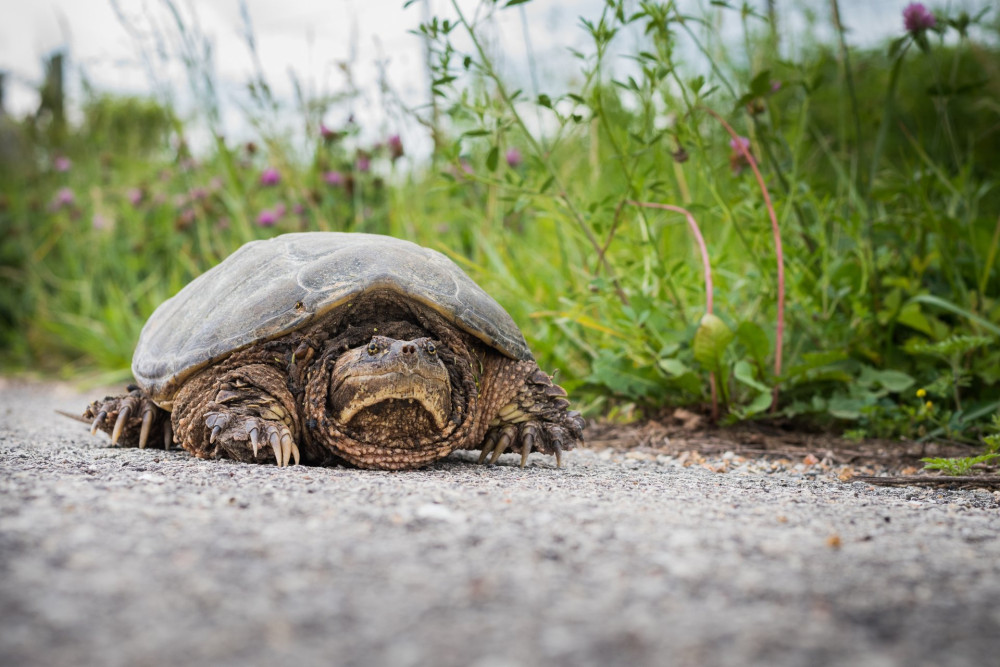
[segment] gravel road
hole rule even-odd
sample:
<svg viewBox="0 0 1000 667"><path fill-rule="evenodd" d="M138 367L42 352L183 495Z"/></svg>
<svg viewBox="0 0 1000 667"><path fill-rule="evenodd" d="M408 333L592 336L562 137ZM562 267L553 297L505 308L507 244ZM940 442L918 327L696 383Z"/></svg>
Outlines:
<svg viewBox="0 0 1000 667"><path fill-rule="evenodd" d="M182 452L115 450L78 423L54 415L53 408L77 412L89 399L63 386L0 380L0 665L470 665L481 667L524 665L1000 665L1000 499L990 492L880 488L792 474L715 473L701 467L586 450L567 453L563 470L537 454L523 471L512 454L490 469L462 453L422 471L391 473L332 468L288 468L197 460Z"/></svg>

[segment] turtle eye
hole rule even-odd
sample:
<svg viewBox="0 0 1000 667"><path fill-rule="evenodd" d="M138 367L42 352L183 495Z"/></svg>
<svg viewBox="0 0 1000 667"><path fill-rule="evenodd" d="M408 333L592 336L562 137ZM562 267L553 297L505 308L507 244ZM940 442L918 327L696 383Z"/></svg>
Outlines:
<svg viewBox="0 0 1000 667"><path fill-rule="evenodd" d="M368 344L367 350L370 355L374 355L378 353L379 349L377 343L373 340Z"/></svg>
<svg viewBox="0 0 1000 667"><path fill-rule="evenodd" d="M428 342L425 349L429 354L434 355L436 352L436 346L432 343L434 342Z"/></svg>

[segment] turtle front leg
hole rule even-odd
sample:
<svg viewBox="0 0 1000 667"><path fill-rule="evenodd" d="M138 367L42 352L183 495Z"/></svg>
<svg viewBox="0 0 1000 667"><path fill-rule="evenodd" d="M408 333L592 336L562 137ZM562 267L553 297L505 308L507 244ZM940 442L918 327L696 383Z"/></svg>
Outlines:
<svg viewBox="0 0 1000 667"><path fill-rule="evenodd" d="M83 419L91 422L91 434L101 430L111 435L111 442L113 446L145 448L149 445L169 449L172 439L172 430L169 412L158 407L136 385L129 385L127 394L95 401L88 406L82 415ZM162 433L162 438L154 437L150 440L150 434Z"/></svg>
<svg viewBox="0 0 1000 667"><path fill-rule="evenodd" d="M525 466L530 452L535 451L555 455L557 468L561 465L561 451L572 449L582 442L583 419L578 412L568 410L569 403L565 389L553 383L549 375L536 367L510 403L502 407L491 423L484 440L479 462L493 465L507 449L521 453L521 467Z"/></svg>
<svg viewBox="0 0 1000 667"><path fill-rule="evenodd" d="M210 369L208 377L192 384L195 390L181 393L175 411L175 425L182 445L201 458L225 457L245 462L263 462L274 460L280 468L300 461L300 452L295 439L300 430L294 400L287 388L285 376L273 367L261 363L237 367L218 376Z"/></svg>

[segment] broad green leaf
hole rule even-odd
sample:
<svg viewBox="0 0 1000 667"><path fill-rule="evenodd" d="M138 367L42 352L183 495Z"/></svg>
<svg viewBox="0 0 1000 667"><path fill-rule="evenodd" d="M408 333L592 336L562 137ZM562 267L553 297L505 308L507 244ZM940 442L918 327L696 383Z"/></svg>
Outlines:
<svg viewBox="0 0 1000 667"><path fill-rule="evenodd" d="M935 333L928 318L922 312L919 305L913 301L904 306L897 317L897 321L904 325L933 337Z"/></svg>
<svg viewBox="0 0 1000 667"><path fill-rule="evenodd" d="M876 370L869 367L864 367L858 379L860 384L869 386L873 384L877 384L892 392L898 393L904 391L912 386L916 382L911 376L903 372L889 369L885 370Z"/></svg>
<svg viewBox="0 0 1000 667"><path fill-rule="evenodd" d="M686 373L690 372L690 368L677 358L666 358L659 361L659 367L672 377L678 377Z"/></svg>
<svg viewBox="0 0 1000 667"><path fill-rule="evenodd" d="M770 391L766 391L758 394L751 403L742 409L743 414L748 417L762 412L768 409L772 402L772 395Z"/></svg>
<svg viewBox="0 0 1000 667"><path fill-rule="evenodd" d="M702 366L711 371L719 370L722 354L734 337L732 330L716 315L710 313L703 316L699 327L694 336L693 345L694 357Z"/></svg>
<svg viewBox="0 0 1000 667"><path fill-rule="evenodd" d="M765 70L757 74L751 82L750 87L751 94L757 97L761 97L770 92L770 70Z"/></svg>
<svg viewBox="0 0 1000 667"><path fill-rule="evenodd" d="M770 352L770 342L767 335L761 327L755 323L750 321L743 321L737 328L736 335L738 340L747 350L756 363L762 368L766 365L766 360Z"/></svg>
<svg viewBox="0 0 1000 667"><path fill-rule="evenodd" d="M733 375L737 381L762 392L770 392L770 388L757 380L754 376L754 369L752 365L745 360L740 360L735 365L733 371Z"/></svg>
<svg viewBox="0 0 1000 667"><path fill-rule="evenodd" d="M588 381L605 387L612 392L617 394L635 398L653 396L660 392L662 385L654 380L644 375L644 371L648 373L651 369L638 368L629 360L623 356L604 350L593 361Z"/></svg>
<svg viewBox="0 0 1000 667"><path fill-rule="evenodd" d="M861 408L865 406L865 401L857 398L842 396L835 396L830 399L826 407L827 412L832 416L839 419L850 420L857 420L861 415Z"/></svg>
<svg viewBox="0 0 1000 667"><path fill-rule="evenodd" d="M499 155L499 150L497 146L493 146L487 155L486 160L486 164L487 168L491 171L495 171L498 165Z"/></svg>

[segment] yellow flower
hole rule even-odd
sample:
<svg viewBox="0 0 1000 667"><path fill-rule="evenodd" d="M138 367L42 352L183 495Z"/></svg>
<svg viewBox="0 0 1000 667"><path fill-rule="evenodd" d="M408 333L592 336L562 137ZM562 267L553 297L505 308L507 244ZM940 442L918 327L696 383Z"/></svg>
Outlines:
<svg viewBox="0 0 1000 667"><path fill-rule="evenodd" d="M917 390L916 395L918 398L922 398L926 396L927 393L925 389L922 388Z"/></svg>
<svg viewBox="0 0 1000 667"><path fill-rule="evenodd" d="M931 401L927 401L925 404L925 408L930 411L933 407L933 403Z"/></svg>

